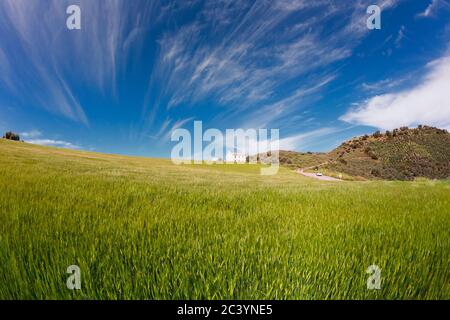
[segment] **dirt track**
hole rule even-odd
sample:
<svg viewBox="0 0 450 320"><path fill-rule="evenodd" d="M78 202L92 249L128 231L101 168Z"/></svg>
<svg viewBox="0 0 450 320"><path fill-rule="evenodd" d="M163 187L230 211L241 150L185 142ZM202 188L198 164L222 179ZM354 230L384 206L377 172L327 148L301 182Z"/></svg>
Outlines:
<svg viewBox="0 0 450 320"><path fill-rule="evenodd" d="M297 173L307 177L313 178L318 180L329 181L343 181L343 180L327 176L323 175L324 176L318 176L314 173L308 173L304 172L304 169L297 169L296 171Z"/></svg>
<svg viewBox="0 0 450 320"><path fill-rule="evenodd" d="M319 165L301 169L296 169L298 170L294 171L303 176L319 180L326 181L344 181L341 179L339 179L327 176L319 176L314 173L309 173L304 171L306 170L314 168L319 168L323 166L328 164L328 162L325 162L320 164Z"/></svg>

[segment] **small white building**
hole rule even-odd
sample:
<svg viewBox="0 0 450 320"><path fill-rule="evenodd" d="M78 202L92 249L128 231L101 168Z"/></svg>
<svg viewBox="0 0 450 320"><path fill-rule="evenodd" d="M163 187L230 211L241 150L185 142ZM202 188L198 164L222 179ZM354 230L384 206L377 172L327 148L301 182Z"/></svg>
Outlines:
<svg viewBox="0 0 450 320"><path fill-rule="evenodd" d="M239 153L235 153L229 152L226 157L226 163L232 163L243 164L247 162L247 157L244 155Z"/></svg>

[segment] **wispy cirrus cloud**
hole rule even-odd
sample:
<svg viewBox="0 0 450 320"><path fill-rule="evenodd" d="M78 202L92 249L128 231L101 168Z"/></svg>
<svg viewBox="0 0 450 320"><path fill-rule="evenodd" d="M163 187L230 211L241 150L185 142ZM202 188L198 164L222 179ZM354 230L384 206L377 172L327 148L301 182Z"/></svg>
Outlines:
<svg viewBox="0 0 450 320"><path fill-rule="evenodd" d="M224 119L239 114L240 122L246 122L246 118L253 123L267 124L288 117L300 101L306 102L306 96L316 94L337 76L336 70L330 69L334 63L344 60L352 55L352 50L367 33L366 22L366 11L369 1L360 1L349 3L322 1L265 1L208 2L200 8L194 20L184 24L171 32L165 32L159 41L159 49L150 81L144 110L149 127L158 114L176 112L177 107L182 106L194 112L197 105L214 101L216 118ZM386 0L379 3L385 10L395 7L400 1ZM261 119L255 122L255 115ZM191 5L199 4L194 1Z"/></svg>
<svg viewBox="0 0 450 320"><path fill-rule="evenodd" d="M421 18L430 18L435 16L440 9L445 10L450 10L450 4L445 0L431 0L431 1L424 11L418 14L417 16Z"/></svg>
<svg viewBox="0 0 450 320"><path fill-rule="evenodd" d="M69 31L66 27L66 8L75 3L67 0L32 1L24 0L2 0L0 6L0 80L8 84L7 92L11 93L18 102L33 100L37 107L44 108L51 112L62 115L72 120L88 125L89 121L85 111L80 101L80 88L87 86L100 95L115 96L117 78L123 71L128 53L126 44L139 45L139 41L145 41L143 37L132 38L142 25L151 20L155 15L156 1L153 6L146 6L144 11L129 5L126 1L112 0L108 2L81 0L75 2L81 7L82 30Z"/></svg>
<svg viewBox="0 0 450 320"><path fill-rule="evenodd" d="M412 75L407 75L402 77L396 78L390 78L384 79L374 82L365 82L360 85L360 88L365 92L372 94L377 94L384 93L395 90L404 85L412 79Z"/></svg>
<svg viewBox="0 0 450 320"><path fill-rule="evenodd" d="M290 95L273 103L269 103L250 113L249 115L242 124L245 127L255 127L257 128L266 127L271 123L280 128L286 121L285 117L292 117L293 113L302 107L308 106L312 102L320 99L320 91L330 83L336 79L337 74L327 74L318 79L314 79L314 82L299 88ZM299 126L300 122L295 125Z"/></svg>
<svg viewBox="0 0 450 320"><path fill-rule="evenodd" d="M165 141L169 140L173 132L177 129L181 128L181 127L194 119L195 118L191 117L189 118L183 119L176 121L169 127L169 123L163 125L164 130L160 133L159 137L162 137Z"/></svg>
<svg viewBox="0 0 450 320"><path fill-rule="evenodd" d="M304 109L311 108L324 96L324 92L339 78L341 67L368 33L366 26L367 8L374 1L362 0L349 2L325 0L223 1L151 1L135 0L132 6L125 0L94 1L86 0L77 1L82 10L82 31L67 31L65 22L67 5L74 3L68 0L47 0L43 6L41 1L5 0L0 3L0 81L3 85L0 91L8 92L15 102L39 107L86 125L90 123L89 118L96 120L116 106L116 118L125 115L129 121L129 137L168 137L170 130L185 124L184 119L200 119L206 122L224 120L223 126L262 126L281 127L290 133L299 125L293 122ZM382 0L376 1L385 10L393 8L402 0ZM132 95L130 104L121 95L131 87ZM143 102L142 113L132 108L139 104L140 98Z"/></svg>

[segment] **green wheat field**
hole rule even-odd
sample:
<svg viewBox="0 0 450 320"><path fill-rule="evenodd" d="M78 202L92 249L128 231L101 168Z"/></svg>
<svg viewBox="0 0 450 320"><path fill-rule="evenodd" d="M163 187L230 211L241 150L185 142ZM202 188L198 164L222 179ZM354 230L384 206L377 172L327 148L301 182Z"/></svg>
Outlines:
<svg viewBox="0 0 450 320"><path fill-rule="evenodd" d="M283 167L277 176L261 176L257 165L191 165L175 166L168 160L118 156L50 148L0 140L0 299L450 299L450 181L382 182L331 182L311 180ZM66 287L67 269L72 264L81 268L82 290L70 290ZM367 269L370 265L378 265L382 271L381 290L367 290Z"/></svg>

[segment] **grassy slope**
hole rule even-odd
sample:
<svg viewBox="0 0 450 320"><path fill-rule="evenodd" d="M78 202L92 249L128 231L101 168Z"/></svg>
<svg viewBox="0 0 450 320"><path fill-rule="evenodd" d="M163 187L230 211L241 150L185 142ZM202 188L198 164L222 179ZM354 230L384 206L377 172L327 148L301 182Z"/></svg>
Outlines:
<svg viewBox="0 0 450 320"><path fill-rule="evenodd" d="M260 177L257 166L175 166L166 160L121 157L48 148L0 140L0 298L40 298L46 299L99 298L103 299L202 298L222 299L227 298L382 298L403 299L408 298L449 299L450 205L448 182L353 182L339 183L311 181L283 168L276 177ZM82 272L82 290L75 292L65 289L66 267L73 264L80 265ZM381 291L366 290L366 267L377 263L382 269L383 282Z"/></svg>

